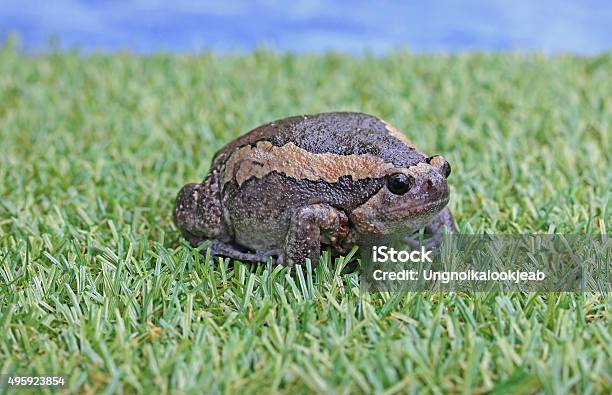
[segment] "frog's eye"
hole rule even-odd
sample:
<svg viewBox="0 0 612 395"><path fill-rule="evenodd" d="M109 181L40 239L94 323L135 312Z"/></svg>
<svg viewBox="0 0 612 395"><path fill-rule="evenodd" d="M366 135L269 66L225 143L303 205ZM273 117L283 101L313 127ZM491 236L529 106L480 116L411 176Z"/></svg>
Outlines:
<svg viewBox="0 0 612 395"><path fill-rule="evenodd" d="M411 188L414 183L414 179L410 176L406 175L402 173L396 173L391 175L387 179L387 186L390 192L397 195L401 195L407 192Z"/></svg>
<svg viewBox="0 0 612 395"><path fill-rule="evenodd" d="M440 173L441 174L446 178L448 178L451 172L451 166L442 156L436 155L426 159L426 162L437 168Z"/></svg>

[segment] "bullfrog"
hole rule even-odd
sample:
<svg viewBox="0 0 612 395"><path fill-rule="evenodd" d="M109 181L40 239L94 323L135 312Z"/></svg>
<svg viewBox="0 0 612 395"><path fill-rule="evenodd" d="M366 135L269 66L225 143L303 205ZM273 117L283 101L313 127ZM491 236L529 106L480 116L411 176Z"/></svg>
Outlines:
<svg viewBox="0 0 612 395"><path fill-rule="evenodd" d="M440 155L428 156L418 150L406 136L388 123L374 116L356 112L329 112L317 114L294 116L264 124L229 143L214 155L208 174L202 182L185 184L179 191L173 213L174 221L184 238L195 247L209 240L212 254L244 261L264 262L271 258L277 263L289 266L303 264L307 258L315 266L323 249L328 249L334 254L345 254L355 245L360 245L375 237L379 239L403 237L410 240L420 229L433 241L445 231L454 232L453 218L447 206L450 194L447 179L452 171L449 163Z"/></svg>

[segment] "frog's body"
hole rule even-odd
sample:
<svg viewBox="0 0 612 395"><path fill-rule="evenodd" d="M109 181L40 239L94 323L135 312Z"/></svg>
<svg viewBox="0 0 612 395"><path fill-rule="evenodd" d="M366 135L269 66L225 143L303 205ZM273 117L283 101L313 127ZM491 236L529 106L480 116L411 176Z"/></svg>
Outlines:
<svg viewBox="0 0 612 395"><path fill-rule="evenodd" d="M448 163L440 156L426 157L398 131L380 119L366 114L342 112L291 117L261 126L230 143L215 155L208 176L201 184L188 184L179 192L174 213L176 224L193 246L211 239L213 253L243 260L261 261L272 255L285 264L303 263L306 257L316 263L322 246L330 246L334 252L342 253L371 236L408 235L424 227L435 227L434 234L444 225L453 230L452 219L447 209L449 190L445 179L451 171Z"/></svg>

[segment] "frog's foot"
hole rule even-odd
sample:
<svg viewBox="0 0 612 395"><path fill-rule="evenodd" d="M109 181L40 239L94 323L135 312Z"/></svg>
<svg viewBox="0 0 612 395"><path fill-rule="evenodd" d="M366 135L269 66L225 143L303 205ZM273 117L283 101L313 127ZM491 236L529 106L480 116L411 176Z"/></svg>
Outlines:
<svg viewBox="0 0 612 395"><path fill-rule="evenodd" d="M456 230L451 212L448 208L444 208L429 224L424 227L424 232L422 242L420 239L420 234L415 234L407 235L401 238L401 241L415 248L419 248L421 245L425 245L428 249L437 250L440 246L442 242L442 238L446 231L448 233L454 233Z"/></svg>
<svg viewBox="0 0 612 395"><path fill-rule="evenodd" d="M214 240L210 246L211 256L221 256L245 262L267 262L269 258L278 263L282 263L282 257L283 253L282 250L257 251L255 252L246 252L238 246L232 244Z"/></svg>

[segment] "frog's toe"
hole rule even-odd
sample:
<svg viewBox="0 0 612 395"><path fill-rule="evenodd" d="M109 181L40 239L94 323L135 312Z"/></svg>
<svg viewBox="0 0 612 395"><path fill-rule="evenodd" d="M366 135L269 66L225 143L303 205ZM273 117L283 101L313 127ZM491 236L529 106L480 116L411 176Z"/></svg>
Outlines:
<svg viewBox="0 0 612 395"><path fill-rule="evenodd" d="M448 208L444 208L429 224L424 227L424 231L422 235L418 233L407 235L400 238L400 241L414 248L418 248L423 245L430 249L437 250L442 243L444 234L453 233L456 231L452 215Z"/></svg>

